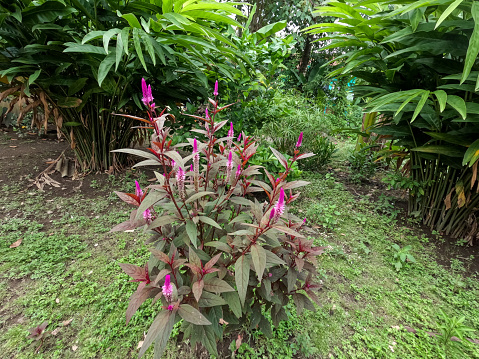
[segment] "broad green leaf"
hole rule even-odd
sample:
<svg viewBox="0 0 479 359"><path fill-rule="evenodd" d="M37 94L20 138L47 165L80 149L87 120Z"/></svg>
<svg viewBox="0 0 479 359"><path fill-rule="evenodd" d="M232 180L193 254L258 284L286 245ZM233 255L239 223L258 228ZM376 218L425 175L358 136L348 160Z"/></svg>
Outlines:
<svg viewBox="0 0 479 359"><path fill-rule="evenodd" d="M436 29L452 12L465 0L456 0L455 2L451 3L448 7L441 15L436 23L435 28Z"/></svg>
<svg viewBox="0 0 479 359"><path fill-rule="evenodd" d="M148 229L152 229L166 225L174 222L178 220L177 218L172 216L164 215L165 216L161 216L155 219L148 225Z"/></svg>
<svg viewBox="0 0 479 359"><path fill-rule="evenodd" d="M464 62L464 67L463 74L461 80L461 84L467 79L472 68L477 59L479 52L479 1L473 1L471 9L471 12L475 23L474 30L469 41L469 45ZM465 116L462 117L465 118Z"/></svg>
<svg viewBox="0 0 479 359"><path fill-rule="evenodd" d="M457 111L458 111L462 118L465 119L467 115L467 110L465 102L461 97L454 95L448 95L447 99L447 103L451 106Z"/></svg>
<svg viewBox="0 0 479 359"><path fill-rule="evenodd" d="M275 266L276 265L286 265L286 262L284 261L275 254L267 250L266 251L266 259L267 267Z"/></svg>
<svg viewBox="0 0 479 359"><path fill-rule="evenodd" d="M197 248L198 243L197 242L197 236L198 236L196 224L191 220L187 220L186 223L186 231L189 238L194 247Z"/></svg>
<svg viewBox="0 0 479 359"><path fill-rule="evenodd" d="M266 259L267 261L266 253L265 249L260 245L257 243L251 246L251 253L253 264L254 267L258 277L258 280L260 283L263 276L266 265Z"/></svg>
<svg viewBox="0 0 479 359"><path fill-rule="evenodd" d="M156 340L160 340L158 347L159 349L163 348L163 351L169 338L175 322L175 313L167 310L164 310L159 312L152 324L142 345L139 354L139 358L141 358L152 343Z"/></svg>
<svg viewBox="0 0 479 359"><path fill-rule="evenodd" d="M236 291L225 281L215 277L205 280L204 285L204 290L209 291L207 292L219 293Z"/></svg>
<svg viewBox="0 0 479 359"><path fill-rule="evenodd" d="M86 53L100 54L105 55L105 51L103 47L99 47L88 44L83 44L71 42L68 42L64 44L67 46L63 52L67 53L71 52Z"/></svg>
<svg viewBox="0 0 479 359"><path fill-rule="evenodd" d="M140 41L139 30L135 28L133 28L133 34L132 34L135 50L138 57L146 72L147 71L148 73L148 71L144 58L142 50Z"/></svg>
<svg viewBox="0 0 479 359"><path fill-rule="evenodd" d="M120 32L117 36L116 51L116 56L115 71L117 71L119 64L122 58L123 52L123 42L121 33Z"/></svg>
<svg viewBox="0 0 479 359"><path fill-rule="evenodd" d="M36 71L31 75L29 76L28 80L28 84L30 85L34 83L34 82L39 76L42 70L41 69Z"/></svg>
<svg viewBox="0 0 479 359"><path fill-rule="evenodd" d="M129 50L128 46L130 29L129 27L124 27L126 28L123 28L120 34L123 44L123 48L127 56L129 54Z"/></svg>
<svg viewBox="0 0 479 359"><path fill-rule="evenodd" d="M222 227L211 218L206 216L200 216L198 217L200 221L207 224L217 228L220 229L222 229Z"/></svg>
<svg viewBox="0 0 479 359"><path fill-rule="evenodd" d="M467 150L465 154L462 162L463 166L467 165L471 168L476 162L479 158L479 140L477 140L471 144Z"/></svg>
<svg viewBox="0 0 479 359"><path fill-rule="evenodd" d="M463 157L464 153L464 151L457 147L450 145L423 145L425 146L416 147L411 149L411 151L415 151L420 152L436 154L441 155L446 155L452 157Z"/></svg>
<svg viewBox="0 0 479 359"><path fill-rule="evenodd" d="M181 9L180 13L183 13L188 11L197 10L223 10L227 12L228 13L232 13L238 16L244 17L244 15L242 11L229 4L225 3L209 2L200 2L196 3L188 4Z"/></svg>
<svg viewBox="0 0 479 359"><path fill-rule="evenodd" d="M138 219L142 217L144 212L145 211L151 207L159 201L165 197L166 193L158 191L149 191L148 193L143 200L137 210L136 219Z"/></svg>
<svg viewBox="0 0 479 359"><path fill-rule="evenodd" d="M116 56L115 52L110 52L102 61L98 69L98 83L100 87L108 74L111 68L115 62Z"/></svg>
<svg viewBox="0 0 479 359"><path fill-rule="evenodd" d="M440 112L443 112L446 106L447 98L447 94L445 91L441 90L437 90L432 93L436 96L440 106Z"/></svg>
<svg viewBox="0 0 479 359"><path fill-rule="evenodd" d="M103 44L105 51L107 54L109 53L108 48L110 40L110 39L121 31L120 29L111 29L109 30L103 34Z"/></svg>
<svg viewBox="0 0 479 359"><path fill-rule="evenodd" d="M267 338L271 338L273 334L272 331L271 325L268 319L263 316L262 315L259 323L258 326L261 331Z"/></svg>
<svg viewBox="0 0 479 359"><path fill-rule="evenodd" d="M210 307L219 306L227 304L225 300L221 297L218 295L204 291L203 292L198 304L199 307Z"/></svg>
<svg viewBox="0 0 479 359"><path fill-rule="evenodd" d="M228 244L220 241L213 241L211 242L205 243L205 247L206 246L214 247L222 251L229 253L231 253L232 249Z"/></svg>
<svg viewBox="0 0 479 359"><path fill-rule="evenodd" d="M244 306L248 286L249 278L250 264L248 259L245 255L241 255L237 260L235 264L235 280L239 297L242 304Z"/></svg>
<svg viewBox="0 0 479 359"><path fill-rule="evenodd" d="M178 314L186 321L196 325L211 325L211 322L207 319L196 309L190 305L186 304L181 304L178 310Z"/></svg>
<svg viewBox="0 0 479 359"><path fill-rule="evenodd" d="M155 41L152 37L147 34L142 32L141 35L143 42L153 63L153 66L156 66L156 60L155 51L152 42Z"/></svg>
<svg viewBox="0 0 479 359"><path fill-rule="evenodd" d="M173 0L162 0L162 10L163 14L171 12L173 9Z"/></svg>
<svg viewBox="0 0 479 359"><path fill-rule="evenodd" d="M141 25L137 18L134 14L130 13L121 15L121 13L119 13L119 16L125 19L129 23L130 27L134 28L135 29L142 29Z"/></svg>
<svg viewBox="0 0 479 359"><path fill-rule="evenodd" d="M397 116L398 113L401 112L402 109L415 98L423 91L421 90L416 90L418 91L414 93L407 98L406 99L398 109L395 114L394 116Z"/></svg>
<svg viewBox="0 0 479 359"><path fill-rule="evenodd" d="M195 193L186 200L185 203L190 203L196 200L205 196L211 195L215 193L214 192L208 191L203 191L201 192Z"/></svg>
<svg viewBox="0 0 479 359"><path fill-rule="evenodd" d="M428 98L430 92L426 90L426 91L423 92L421 97L415 110L411 120L412 123L420 113L424 106Z"/></svg>
<svg viewBox="0 0 479 359"><path fill-rule="evenodd" d="M242 315L242 311L240 299L238 293L235 291L232 292L228 292L222 293L223 298L224 298L227 303L227 304L233 313L239 319Z"/></svg>

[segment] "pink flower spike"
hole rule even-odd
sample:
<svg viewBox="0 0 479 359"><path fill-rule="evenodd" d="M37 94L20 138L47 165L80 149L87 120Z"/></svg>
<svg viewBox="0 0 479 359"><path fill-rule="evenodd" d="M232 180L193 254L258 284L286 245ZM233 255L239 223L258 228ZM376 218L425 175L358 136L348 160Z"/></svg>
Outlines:
<svg viewBox="0 0 479 359"><path fill-rule="evenodd" d="M190 172L194 171L193 170L193 164L191 164L190 167Z"/></svg>
<svg viewBox="0 0 479 359"><path fill-rule="evenodd" d="M228 157L227 167L231 167L232 169L232 151L230 151Z"/></svg>
<svg viewBox="0 0 479 359"><path fill-rule="evenodd" d="M285 200L284 202L285 197L285 193L283 188L281 188L280 191L279 199L274 208L275 210L274 218L273 219L273 223L275 223L281 217L284 212L285 206Z"/></svg>
<svg viewBox="0 0 479 359"><path fill-rule="evenodd" d="M228 132L228 137L233 137L234 135L234 129L233 124L234 123L230 122L230 128Z"/></svg>
<svg viewBox="0 0 479 359"><path fill-rule="evenodd" d="M240 177L241 173L241 164L239 164L237 168L236 174L235 175L237 179Z"/></svg>
<svg viewBox="0 0 479 359"><path fill-rule="evenodd" d="M214 96L218 96L219 92L218 94L218 81L216 80L213 93Z"/></svg>
<svg viewBox="0 0 479 359"><path fill-rule="evenodd" d="M136 190L136 194L135 192L136 196L137 196L141 198L143 195L143 191L142 191L140 186L138 182L138 181L135 180Z"/></svg>
<svg viewBox="0 0 479 359"><path fill-rule="evenodd" d="M205 111L205 115L206 119L210 119L209 113L208 112L208 108L206 108Z"/></svg>
<svg viewBox="0 0 479 359"><path fill-rule="evenodd" d="M304 218L303 221L303 225L306 224L306 218Z"/></svg>
<svg viewBox="0 0 479 359"><path fill-rule="evenodd" d="M296 146L298 148L301 146L303 137L303 132L301 132L298 139Z"/></svg>
<svg viewBox="0 0 479 359"><path fill-rule="evenodd" d="M242 133L240 133L237 140L239 143L241 141Z"/></svg>
<svg viewBox="0 0 479 359"><path fill-rule="evenodd" d="M171 283L170 280L170 275L166 275L164 284L162 287L162 294L164 295L168 302L171 302L173 292L173 288Z"/></svg>
<svg viewBox="0 0 479 359"><path fill-rule="evenodd" d="M173 311L174 307L174 306L170 304L169 306L168 304L167 310L172 311Z"/></svg>
<svg viewBox="0 0 479 359"><path fill-rule="evenodd" d="M198 152L197 141L195 137L193 144L193 152L196 153Z"/></svg>
<svg viewBox="0 0 479 359"><path fill-rule="evenodd" d="M143 77L141 81L142 89L142 94L145 99L147 96L147 91L148 91L145 79Z"/></svg>
<svg viewBox="0 0 479 359"><path fill-rule="evenodd" d="M147 224L151 223L152 219L153 219L152 216L150 209L146 209L143 213L143 216L145 220L147 223Z"/></svg>
<svg viewBox="0 0 479 359"><path fill-rule="evenodd" d="M273 207L270 213L269 219L270 218L271 220L274 216L275 212L275 208Z"/></svg>

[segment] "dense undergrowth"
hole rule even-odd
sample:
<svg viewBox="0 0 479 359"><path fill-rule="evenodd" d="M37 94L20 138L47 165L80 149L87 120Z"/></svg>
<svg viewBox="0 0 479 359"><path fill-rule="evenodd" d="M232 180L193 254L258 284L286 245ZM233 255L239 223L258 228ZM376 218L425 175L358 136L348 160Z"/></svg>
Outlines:
<svg viewBox="0 0 479 359"><path fill-rule="evenodd" d="M478 302L479 284L471 268L474 257L451 258L448 263L438 264L436 246L442 244L419 231L413 223L397 224L397 211L390 211L390 196L378 202L371 201L371 197L350 190L331 173L311 174L304 172L303 177L313 183L303 192L303 199L293 209L297 214L307 217L310 225L317 229L315 244L328 247L326 253L318 259L323 289L318 293L323 304L314 312L305 312L298 317L294 307L288 307L289 320L274 329L273 339L266 339L259 330L245 331L236 358L245 358L479 358L479 345L467 342L441 341L427 332L441 334L441 326L450 324L454 318L466 316L463 326L479 328ZM2 303L0 326L0 350L7 358L128 358L137 356L137 348L158 309L153 305L143 305L126 327L124 315L128 297L137 288L118 268L116 263L146 260L149 255L145 241L147 237L139 230L132 240L128 233L107 233L111 227L128 217L109 191L131 185L131 176L113 181L102 180L91 182L100 195L93 199L77 194L69 198L59 197L47 200L45 195L16 186L3 186L0 204L3 214L0 224L0 296ZM38 344L27 338L29 328L39 325L45 321L49 322L48 331L57 330L57 334L47 337L39 353L34 354ZM167 358L194 357L194 352L176 342L179 332L175 329L167 351ZM396 271L394 243L403 249L408 245L415 262L404 262L400 270ZM223 344L234 349L236 337L231 337ZM21 237L22 243L16 248L8 247ZM467 338L477 338L476 332L469 332ZM71 319L71 323L65 326L61 323ZM408 332L407 327L415 329L416 333ZM140 177L146 185L146 176Z"/></svg>

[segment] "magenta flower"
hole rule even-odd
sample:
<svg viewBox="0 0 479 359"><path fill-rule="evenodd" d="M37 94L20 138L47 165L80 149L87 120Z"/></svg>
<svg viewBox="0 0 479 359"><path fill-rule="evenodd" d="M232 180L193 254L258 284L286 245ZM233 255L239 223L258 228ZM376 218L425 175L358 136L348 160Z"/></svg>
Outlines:
<svg viewBox="0 0 479 359"><path fill-rule="evenodd" d="M241 141L242 133L240 133L237 140L239 143Z"/></svg>
<svg viewBox="0 0 479 359"><path fill-rule="evenodd" d="M197 141L195 137L193 144L193 152L196 153L198 152Z"/></svg>
<svg viewBox="0 0 479 359"><path fill-rule="evenodd" d="M177 183L180 197L184 202L186 198L185 187L185 174L184 170L180 167L179 167L176 173L176 175Z"/></svg>
<svg viewBox="0 0 479 359"><path fill-rule="evenodd" d="M214 96L218 96L219 92L218 94L218 81L216 80L213 93Z"/></svg>
<svg viewBox="0 0 479 359"><path fill-rule="evenodd" d="M150 210L151 209L147 209L143 212L143 216L145 220L147 223L147 224L151 223L151 222L153 218L152 214Z"/></svg>
<svg viewBox="0 0 479 359"><path fill-rule="evenodd" d="M303 137L303 132L301 132L298 139L296 146L298 148L301 146Z"/></svg>
<svg viewBox="0 0 479 359"><path fill-rule="evenodd" d="M194 140L193 147L193 154L194 152L193 160L194 178L195 190L198 191L198 186L199 170L199 166L200 160L197 143L196 137Z"/></svg>
<svg viewBox="0 0 479 359"><path fill-rule="evenodd" d="M171 302L173 293L173 287L171 282L170 281L170 275L166 275L164 284L162 287L162 293L168 302Z"/></svg>
<svg viewBox="0 0 479 359"><path fill-rule="evenodd" d="M230 128L228 132L228 137L230 137L227 141L227 147L231 147L232 145L233 138L232 138L234 135L234 131L233 124L234 123L230 122Z"/></svg>
<svg viewBox="0 0 479 359"><path fill-rule="evenodd" d="M145 106L150 107L150 104L153 100L154 99L152 95L151 85L148 85L148 87L144 78L142 78L142 92L143 96L142 101L145 105Z"/></svg>
<svg viewBox="0 0 479 359"><path fill-rule="evenodd" d="M273 207L270 213L270 217L269 215L270 220L274 218L275 212L275 208Z"/></svg>
<svg viewBox="0 0 479 359"><path fill-rule="evenodd" d="M206 119L208 119L209 121L210 117L208 112L208 108L205 109L205 113Z"/></svg>
<svg viewBox="0 0 479 359"><path fill-rule="evenodd" d="M189 168L190 172L193 172L194 168L193 170L193 164L191 164L190 166L190 170Z"/></svg>
<svg viewBox="0 0 479 359"><path fill-rule="evenodd" d="M229 183L230 178L233 167L232 155L232 151L230 151L228 156L227 163L227 171L226 183Z"/></svg>
<svg viewBox="0 0 479 359"><path fill-rule="evenodd" d="M284 202L285 197L285 193L283 188L281 188L280 191L279 199L274 208L275 210L274 218L273 219L273 223L275 223L281 216L284 212L285 206L285 200Z"/></svg>
<svg viewBox="0 0 479 359"><path fill-rule="evenodd" d="M143 196L143 191L142 191L140 186L138 182L138 181L135 180L136 190L135 192L136 196L140 197L140 201Z"/></svg>
<svg viewBox="0 0 479 359"><path fill-rule="evenodd" d="M239 164L237 168L235 176L236 178L236 180L238 180L241 174L241 164Z"/></svg>
<svg viewBox="0 0 479 359"><path fill-rule="evenodd" d="M169 306L168 304L167 310L172 311L173 311L174 307L174 306L170 304Z"/></svg>

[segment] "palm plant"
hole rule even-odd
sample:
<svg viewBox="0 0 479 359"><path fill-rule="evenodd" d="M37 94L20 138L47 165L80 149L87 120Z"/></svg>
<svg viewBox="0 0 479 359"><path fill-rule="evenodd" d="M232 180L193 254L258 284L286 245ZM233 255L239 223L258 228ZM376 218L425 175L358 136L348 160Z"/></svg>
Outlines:
<svg viewBox="0 0 479 359"><path fill-rule="evenodd" d="M354 87L355 94L363 98L366 109L369 113L379 112L381 120L365 130L390 137L394 145L402 147L400 158L407 154L409 161L407 165L411 178L424 184L424 190L421 196L413 196L410 192L409 212L420 216L425 224L436 230L458 237L465 237L471 243L477 235L476 207L479 202L479 195L474 188L477 183L477 161L479 157L479 139L479 104L478 87L479 63L476 58L479 51L479 3L470 0L396 1L385 0L373 2L367 1L331 2L317 9L318 14L337 17L336 22L319 24L309 27L308 32L329 32L327 39L331 42L324 48L335 49L339 55L333 60L338 66L329 76L356 76L363 84ZM399 155L396 149L392 155Z"/></svg>
<svg viewBox="0 0 479 359"><path fill-rule="evenodd" d="M208 83L219 73L231 78L234 71L248 72L248 60L237 50L235 45L218 31L216 24L242 26L230 15L243 16L233 3L219 3L215 1L185 0L144 1L52 0L45 2L15 0L0 3L0 75L6 76L9 83L0 98L14 94L16 102L26 103L21 115L32 109L34 123L45 128L50 117L54 118L57 130L69 140L83 170L103 170L120 166L125 160L124 154L111 154L110 150L130 146L142 139L142 134L131 130L133 120L115 116L119 112L138 114L140 110L139 86L142 77L149 78L154 85L156 102L160 106L205 96Z"/></svg>

